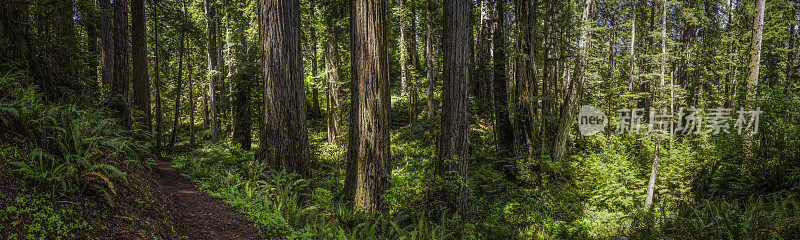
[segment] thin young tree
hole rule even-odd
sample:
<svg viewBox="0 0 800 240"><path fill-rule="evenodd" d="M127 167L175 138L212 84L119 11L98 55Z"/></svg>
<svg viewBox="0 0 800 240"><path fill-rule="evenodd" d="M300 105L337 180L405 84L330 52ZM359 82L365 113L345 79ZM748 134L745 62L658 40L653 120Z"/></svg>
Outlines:
<svg viewBox="0 0 800 240"><path fill-rule="evenodd" d="M254 62L249 58L251 49L256 49L247 46L244 29L249 28L248 23L249 22L240 17L244 15L239 7L234 6L228 10L233 12L229 16L233 19L233 23L231 34L232 38L228 45L230 46L228 52L234 57L229 63L229 67L231 90L233 117L231 126L233 137L233 142L237 144L243 149L249 150L251 143L251 109L250 92L252 79L255 77L250 67L243 63Z"/></svg>
<svg viewBox="0 0 800 240"><path fill-rule="evenodd" d="M407 46L408 36L407 11L405 2L407 0L398 0L399 30L399 36L398 40L399 48L400 55L399 60L401 75L401 95L406 97L408 90L408 83L410 76L409 72L408 59L409 59Z"/></svg>
<svg viewBox="0 0 800 240"><path fill-rule="evenodd" d="M474 56L476 68L473 76L471 94L483 102L484 101L488 101L491 94L492 83L491 82L491 65L489 61L491 58L492 21L491 0L480 0L480 19L478 33L474 50L475 56Z"/></svg>
<svg viewBox="0 0 800 240"><path fill-rule="evenodd" d="M190 145L195 145L195 123L194 116L195 112L194 91L193 84L194 80L192 75L193 71L191 56L191 48L186 52L187 67L188 77L187 75L188 87L188 94L189 116L190 138ZM188 46L188 39L186 39L187 43Z"/></svg>
<svg viewBox="0 0 800 240"><path fill-rule="evenodd" d="M163 107L162 100L161 83L159 67L160 67L159 42L159 35L158 31L159 27L159 23L158 10L160 9L156 2L152 2L153 6L153 15L154 23L153 27L154 35L154 74L155 102L155 108L156 114L155 118L156 126L156 149L160 150L162 143L162 131L163 127L162 114Z"/></svg>
<svg viewBox="0 0 800 240"><path fill-rule="evenodd" d="M289 171L297 173L306 178L310 177L309 160L308 134L306 122L306 107L303 83L302 58L300 43L300 9L298 0L259 0L259 31L261 43L265 58L263 62L264 84L264 117L266 141L261 144L261 150L272 166L284 168Z"/></svg>
<svg viewBox="0 0 800 240"><path fill-rule="evenodd" d="M344 191L345 198L357 209L370 212L375 212L383 209L383 194L389 187L389 181L391 170L389 128L390 130L390 107L386 15L386 0L351 0L350 21L351 45L351 78L351 100L348 157Z"/></svg>
<svg viewBox="0 0 800 240"><path fill-rule="evenodd" d="M181 35L180 36L179 64L178 69L178 73L176 79L176 93L175 100L173 125L172 130L169 146L174 146L177 140L177 134L179 129L180 115L180 101L182 89L182 81L181 81L184 62L184 54L186 46L185 31L182 24L179 30ZM186 17L186 6L185 0L182 2L181 11L183 16Z"/></svg>
<svg viewBox="0 0 800 240"><path fill-rule="evenodd" d="M426 47L425 51L426 69L427 95L427 119L429 120L433 119L435 110L434 107L433 97L435 81L434 77L434 73L433 40L433 32L432 28L433 24L432 13L432 0L425 0L426 6L426 37L425 41Z"/></svg>
<svg viewBox="0 0 800 240"><path fill-rule="evenodd" d="M747 79L746 100L746 106L756 106L755 101L757 100L756 93L756 88L759 82L759 70L761 54L762 35L764 22L765 0L756 0L755 13L753 21L750 52L749 71ZM748 167L753 158L753 145L752 129L746 128L742 135L743 148L745 155L745 167Z"/></svg>
<svg viewBox="0 0 800 240"><path fill-rule="evenodd" d="M636 41L636 15L638 0L632 0L631 3L631 30L629 54L629 82L628 91L633 93L634 89L634 84L636 76L636 53L635 49Z"/></svg>
<svg viewBox="0 0 800 240"><path fill-rule="evenodd" d="M666 43L667 39L666 30L666 18L667 0L662 1L661 28L661 54L660 59L661 63L660 76L659 98L663 97L663 93L666 80ZM659 150L661 143L661 137L657 131L656 139L656 143L654 151L654 157L647 189L644 207L649 209L652 204L659 161ZM672 133L670 132L670 138Z"/></svg>
<svg viewBox="0 0 800 240"><path fill-rule="evenodd" d="M441 132L440 153L437 170L440 174L445 175L456 173L456 177L459 188L457 196L452 200L458 204L458 212L462 217L467 218L468 190L467 186L469 158L468 152L469 146L468 142L469 80L470 53L469 36L469 16L470 0L444 0L443 72Z"/></svg>

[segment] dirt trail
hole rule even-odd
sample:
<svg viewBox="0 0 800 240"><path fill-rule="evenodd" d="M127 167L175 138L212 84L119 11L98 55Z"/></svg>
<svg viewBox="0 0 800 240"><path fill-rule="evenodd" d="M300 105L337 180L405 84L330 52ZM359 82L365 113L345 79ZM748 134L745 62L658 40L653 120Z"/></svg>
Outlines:
<svg viewBox="0 0 800 240"><path fill-rule="evenodd" d="M173 205L175 225L179 233L187 239L258 239L257 232L252 223L241 214L237 213L234 208L217 198L212 197L198 189L195 183L182 176L180 170L173 168L169 162L161 161L156 164L156 174L163 185L162 192L171 198Z"/></svg>

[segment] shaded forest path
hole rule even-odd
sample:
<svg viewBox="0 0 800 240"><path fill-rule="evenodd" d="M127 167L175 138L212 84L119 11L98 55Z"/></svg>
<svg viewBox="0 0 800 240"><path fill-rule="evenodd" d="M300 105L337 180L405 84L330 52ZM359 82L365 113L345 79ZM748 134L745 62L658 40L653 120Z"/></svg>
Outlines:
<svg viewBox="0 0 800 240"><path fill-rule="evenodd" d="M170 159L166 158L156 163L156 174L161 182L163 194L170 196L173 206L173 214L178 233L189 239L258 239L257 232L252 223L241 214L237 213L234 208L225 203L221 199L215 198L198 189L195 183L181 175L179 170L171 166L170 162L164 161Z"/></svg>

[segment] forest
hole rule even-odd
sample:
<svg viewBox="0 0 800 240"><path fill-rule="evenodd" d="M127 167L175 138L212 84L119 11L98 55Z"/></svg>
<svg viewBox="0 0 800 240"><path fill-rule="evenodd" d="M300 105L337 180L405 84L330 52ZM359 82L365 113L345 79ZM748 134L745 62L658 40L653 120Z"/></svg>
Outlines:
<svg viewBox="0 0 800 240"><path fill-rule="evenodd" d="M0 239L800 239L800 56L800 0L157 0L0 0Z"/></svg>

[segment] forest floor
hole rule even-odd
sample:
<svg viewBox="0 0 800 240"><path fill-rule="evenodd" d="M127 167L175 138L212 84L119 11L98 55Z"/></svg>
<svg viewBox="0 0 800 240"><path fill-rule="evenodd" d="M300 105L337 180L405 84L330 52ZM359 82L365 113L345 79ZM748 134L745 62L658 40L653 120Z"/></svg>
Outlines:
<svg viewBox="0 0 800 240"><path fill-rule="evenodd" d="M225 203L221 199L215 198L198 189L195 183L184 177L179 170L171 166L170 159L166 158L156 163L155 174L162 183L162 188L158 190L170 197L173 204L174 225L179 233L187 239L258 239L258 234L252 223L246 219L244 215L237 213L234 208Z"/></svg>

